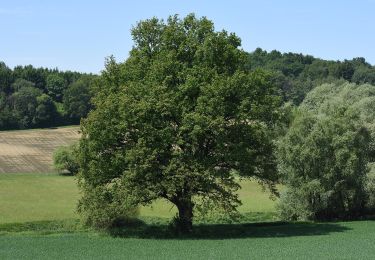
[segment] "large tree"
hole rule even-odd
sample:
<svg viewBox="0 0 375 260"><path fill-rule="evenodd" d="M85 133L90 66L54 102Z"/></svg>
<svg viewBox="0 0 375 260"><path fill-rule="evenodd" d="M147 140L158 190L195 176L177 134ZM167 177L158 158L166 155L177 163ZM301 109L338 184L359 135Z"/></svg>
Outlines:
<svg viewBox="0 0 375 260"><path fill-rule="evenodd" d="M280 169L286 189L282 195L280 207L282 218L290 220L319 220L353 218L364 214L368 197L365 190L370 139L369 131L358 122L358 114L352 113L343 107L335 107L335 111L331 114L323 114L315 115L301 110L288 132L279 145L279 151Z"/></svg>
<svg viewBox="0 0 375 260"><path fill-rule="evenodd" d="M51 97L46 94L43 94L38 97L37 98L37 106L35 112L35 116L33 121L35 125L43 127L45 127L52 123L53 124L55 123L58 116L56 107Z"/></svg>
<svg viewBox="0 0 375 260"><path fill-rule="evenodd" d="M74 122L79 122L80 118L86 117L91 107L90 98L91 100L90 86L91 78L81 78L70 85L64 92L63 99L63 103L64 111L69 118Z"/></svg>
<svg viewBox="0 0 375 260"><path fill-rule="evenodd" d="M21 129L32 127L34 124L34 119L36 112L36 108L38 105L38 97L42 95L42 91L34 87L24 86L19 91L12 94L11 98L11 103L13 110L14 117L17 118L18 124Z"/></svg>
<svg viewBox="0 0 375 260"><path fill-rule="evenodd" d="M63 92L65 88L66 84L64 78L61 76L57 74L49 74L46 80L46 87L48 95L50 95L54 100L59 102L62 100Z"/></svg>
<svg viewBox="0 0 375 260"><path fill-rule="evenodd" d="M5 63L0 61L0 92L10 93L10 86L13 80L12 70L11 69L7 67Z"/></svg>
<svg viewBox="0 0 375 260"><path fill-rule="evenodd" d="M84 214L92 211L93 205L104 206L92 203L93 194L104 199L107 204L133 207L137 205L147 205L160 198L165 199L174 204L178 210L177 225L183 233L192 229L193 209L205 209L214 207L233 214L240 202L235 192L239 187L235 176L252 177L273 189L276 178L272 139L274 127L278 121L280 100L275 94L269 75L259 70L248 74L243 66L246 55L240 48L240 39L234 34L215 30L212 22L205 18L197 19L193 14L181 19L172 15L166 22L155 18L139 22L132 30L134 45L129 57L124 63L116 63L113 59L109 59L94 100L94 109L83 122L81 127L83 135L80 144L80 157L81 171L79 176L83 194L79 210Z"/></svg>
<svg viewBox="0 0 375 260"><path fill-rule="evenodd" d="M286 188L284 196L282 196L280 207L283 217L287 219L306 219L321 220L359 217L364 214L369 207L373 207L374 196L373 192L373 181L374 177L368 173L374 173L375 149L375 86L367 84L360 85L345 83L324 84L311 91L298 109L294 120L287 133L279 142L278 150L279 164L279 169Z"/></svg>

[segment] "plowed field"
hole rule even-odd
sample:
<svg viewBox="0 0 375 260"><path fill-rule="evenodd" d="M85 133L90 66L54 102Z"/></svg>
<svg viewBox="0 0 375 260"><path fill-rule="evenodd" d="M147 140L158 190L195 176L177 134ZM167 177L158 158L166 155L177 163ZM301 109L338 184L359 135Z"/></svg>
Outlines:
<svg viewBox="0 0 375 260"><path fill-rule="evenodd" d="M52 161L52 155L57 146L68 145L78 140L80 136L78 126L68 127L50 129L26 130L18 131L4 131L0 132L0 173L42 173L53 172Z"/></svg>

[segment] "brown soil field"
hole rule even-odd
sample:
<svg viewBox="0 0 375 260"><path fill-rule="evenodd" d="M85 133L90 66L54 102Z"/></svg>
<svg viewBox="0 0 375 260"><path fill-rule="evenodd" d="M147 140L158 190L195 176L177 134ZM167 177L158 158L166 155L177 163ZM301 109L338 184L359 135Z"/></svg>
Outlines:
<svg viewBox="0 0 375 260"><path fill-rule="evenodd" d="M52 156L53 152L57 147L73 143L79 139L80 135L78 126L72 127L55 128L45 129L22 130L18 131L0 131L0 173L46 173L55 172L52 165Z"/></svg>

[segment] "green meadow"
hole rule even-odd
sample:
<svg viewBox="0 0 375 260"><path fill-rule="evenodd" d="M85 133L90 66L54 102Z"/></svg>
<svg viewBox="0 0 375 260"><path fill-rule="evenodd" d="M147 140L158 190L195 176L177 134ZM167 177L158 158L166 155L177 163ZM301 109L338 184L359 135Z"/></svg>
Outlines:
<svg viewBox="0 0 375 260"><path fill-rule="evenodd" d="M39 236L33 235L12 235L0 236L0 259L7 259L372 259L375 254L374 240L375 230L375 223L370 221L356 222L321 224L292 224L263 226L249 225L241 227L244 231L225 238L219 236L215 238L205 236L183 239L128 238L104 236L95 234L69 233Z"/></svg>
<svg viewBox="0 0 375 260"><path fill-rule="evenodd" d="M235 223L197 221L193 233L182 237L173 234L168 227L168 221L177 213L170 204L160 200L149 207L140 208L140 220L129 223L127 227L105 233L98 232L81 226L75 209L79 194L74 177L69 177L52 174L1 174L0 179L0 259L170 259L307 259L371 259L375 253L373 242L375 235L375 222L370 220L350 222L308 223L285 223L278 221L275 211L275 201L269 199L269 195L256 182L242 180L239 194L243 204L239 210L245 216Z"/></svg>
<svg viewBox="0 0 375 260"><path fill-rule="evenodd" d="M0 174L0 207L2 210L0 217L0 224L5 223L14 223L49 220L58 220L79 218L76 212L76 205L79 197L79 193L75 178L70 176L61 176L54 174ZM241 181L242 189L238 192L243 204L238 210L243 213L269 213L274 211L275 201L271 200L267 192L263 192L261 187L255 182L249 181ZM147 217L170 218L176 214L176 209L169 203L163 200L159 200L149 207L142 207L140 210L141 217Z"/></svg>

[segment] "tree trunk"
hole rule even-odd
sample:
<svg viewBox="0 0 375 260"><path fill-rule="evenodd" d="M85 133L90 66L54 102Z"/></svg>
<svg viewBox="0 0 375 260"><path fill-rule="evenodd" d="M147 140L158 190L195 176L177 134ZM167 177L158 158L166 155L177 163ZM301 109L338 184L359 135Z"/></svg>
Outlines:
<svg viewBox="0 0 375 260"><path fill-rule="evenodd" d="M192 230L193 213L193 209L194 203L192 202L191 197L187 197L189 198L180 199L176 205L178 209L178 215L177 228L179 232L184 233L190 233Z"/></svg>

